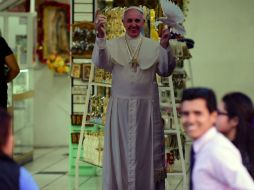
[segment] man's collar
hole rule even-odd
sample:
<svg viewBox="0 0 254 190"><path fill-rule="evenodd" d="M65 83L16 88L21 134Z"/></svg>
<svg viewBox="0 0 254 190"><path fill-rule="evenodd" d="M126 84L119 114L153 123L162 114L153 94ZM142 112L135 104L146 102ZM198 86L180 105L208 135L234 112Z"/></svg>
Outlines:
<svg viewBox="0 0 254 190"><path fill-rule="evenodd" d="M197 153L198 153L207 142L214 137L214 136L217 132L216 128L215 127L214 125L213 127L212 127L205 132L200 138L194 141L193 140L193 144L194 152Z"/></svg>
<svg viewBox="0 0 254 190"><path fill-rule="evenodd" d="M135 38L131 37L126 33L125 36L126 34L126 39L129 40L136 40L140 38L141 37L143 36L140 34L136 37Z"/></svg>

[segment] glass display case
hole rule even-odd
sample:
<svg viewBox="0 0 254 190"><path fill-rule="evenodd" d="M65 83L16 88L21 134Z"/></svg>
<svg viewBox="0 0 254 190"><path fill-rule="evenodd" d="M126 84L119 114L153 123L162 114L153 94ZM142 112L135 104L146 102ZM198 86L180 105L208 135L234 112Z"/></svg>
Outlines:
<svg viewBox="0 0 254 190"><path fill-rule="evenodd" d="M33 102L34 93L31 82L29 80L32 76L32 69L22 69L18 76L13 82L12 93L13 91L12 99L12 103L14 115L14 120L13 125L14 123L15 142L14 155L14 159L20 163L24 163L33 159L33 133L34 131Z"/></svg>
<svg viewBox="0 0 254 190"><path fill-rule="evenodd" d="M33 101L34 96L33 75L33 69L32 65L33 59L33 55L35 44L35 23L36 13L16 13L2 12L0 15L0 24L1 34L5 39L15 55L20 68L20 73L12 82L8 84L8 109L13 115L13 128L15 141L15 145L14 149L13 156L16 161L21 164L25 163L33 159L34 122L33 109L34 106Z"/></svg>

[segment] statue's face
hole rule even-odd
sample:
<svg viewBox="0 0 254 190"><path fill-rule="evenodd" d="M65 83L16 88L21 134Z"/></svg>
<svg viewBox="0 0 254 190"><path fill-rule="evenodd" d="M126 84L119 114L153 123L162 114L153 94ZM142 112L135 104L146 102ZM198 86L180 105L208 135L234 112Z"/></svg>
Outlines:
<svg viewBox="0 0 254 190"><path fill-rule="evenodd" d="M123 24L126 30L126 32L130 37L134 38L138 36L140 36L139 35L141 31L144 26L144 20L143 16L139 11L134 9L131 9L126 12L126 13L123 20Z"/></svg>

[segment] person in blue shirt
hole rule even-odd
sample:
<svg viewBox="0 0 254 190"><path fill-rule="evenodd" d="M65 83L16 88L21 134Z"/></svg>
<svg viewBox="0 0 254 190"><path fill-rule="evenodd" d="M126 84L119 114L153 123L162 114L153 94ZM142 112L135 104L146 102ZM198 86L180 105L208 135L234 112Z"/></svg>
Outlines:
<svg viewBox="0 0 254 190"><path fill-rule="evenodd" d="M23 167L19 166L12 158L12 156L14 140L12 129L12 120L11 116L8 112L1 108L0 109L0 189L9 190L37 190L39 189L36 183L29 172Z"/></svg>

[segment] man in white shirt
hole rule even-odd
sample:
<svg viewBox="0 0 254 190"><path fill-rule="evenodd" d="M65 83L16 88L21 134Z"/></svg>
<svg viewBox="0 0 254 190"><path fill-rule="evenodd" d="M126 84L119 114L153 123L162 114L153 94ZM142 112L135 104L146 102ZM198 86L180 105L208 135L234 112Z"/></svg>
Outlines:
<svg viewBox="0 0 254 190"><path fill-rule="evenodd" d="M181 120L184 128L188 136L193 139L193 143L192 148L194 152L194 158L195 162L191 172L190 185L190 190L225 190L229 189L238 190L254 190L254 183L252 179L245 168L242 164L242 160L239 152L232 143L217 131L214 125L217 117L216 100L214 92L210 89L204 88L190 88L183 91L181 107Z"/></svg>

